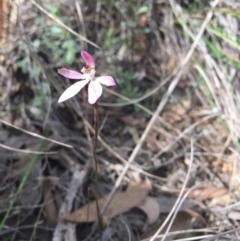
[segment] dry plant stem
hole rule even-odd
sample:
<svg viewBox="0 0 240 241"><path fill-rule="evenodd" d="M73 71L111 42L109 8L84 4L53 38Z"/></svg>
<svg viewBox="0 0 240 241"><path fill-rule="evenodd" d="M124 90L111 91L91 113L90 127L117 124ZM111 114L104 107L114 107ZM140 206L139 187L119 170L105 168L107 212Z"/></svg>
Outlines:
<svg viewBox="0 0 240 241"><path fill-rule="evenodd" d="M25 150L15 148L2 144L0 144L0 147L4 149L6 149L12 151L23 153L30 154L37 154L44 155L48 154L48 155L52 154L56 154L57 153L56 151L48 152L41 152L37 151Z"/></svg>
<svg viewBox="0 0 240 241"><path fill-rule="evenodd" d="M154 235L150 240L150 241L154 241L154 240L159 234L163 229L170 219L173 214L173 217L168 226L164 235L161 240L162 241L164 241L166 238L172 226L173 222L180 207L182 203L187 196L190 191L187 192L183 198L182 197L186 187L187 183L189 179L192 167L194 155L194 149L193 138L191 138L191 155L189 163L188 171L184 182L180 193L176 202L173 207L171 211L168 215L164 222ZM192 190L191 188L190 190Z"/></svg>
<svg viewBox="0 0 240 241"><path fill-rule="evenodd" d="M46 140L53 143L69 148L74 148L70 145L68 145L64 143L54 140L50 138L47 138L38 134L31 132L19 127L8 122L1 119L0 118L0 123L4 123L3 124L11 127L17 130L19 130L25 133L34 137L39 138L43 140Z"/></svg>
<svg viewBox="0 0 240 241"><path fill-rule="evenodd" d="M85 179L89 172L89 170L86 166L86 168L82 170L79 169L81 169L79 165L75 165L74 170L75 170L72 176L72 179L69 185L65 199L60 208L59 213L59 217L61 217L71 212L73 205L74 200L78 191L79 187L83 185ZM76 223L72 223L59 220L57 225L54 231L52 241L61 241L65 240L66 241L68 240L75 241L77 240L75 231L76 225Z"/></svg>
<svg viewBox="0 0 240 241"><path fill-rule="evenodd" d="M202 25L200 30L193 43L187 54L180 65L180 68L176 76L171 83L166 93L160 102L154 114L149 122L149 123L142 135L138 143L135 147L130 157L121 174L117 180L114 187L108 197L108 198L101 211L101 214L103 214L107 208L115 194L123 179L131 165L138 153L148 134L159 115L162 111L167 103L169 98L173 92L177 85L182 75L183 69L189 61L201 38L208 24L211 19L213 14L213 10L217 5L219 1L220 0L215 0L212 5L212 8L208 13Z"/></svg>
<svg viewBox="0 0 240 241"><path fill-rule="evenodd" d="M97 101L94 105L94 128L95 132L94 135L93 152L94 167L95 177L95 190L96 206L98 218L99 225L100 231L100 235L102 238L102 223L100 211L98 199L98 165L96 156L96 152L98 140L98 135L99 117L98 106Z"/></svg>
<svg viewBox="0 0 240 241"><path fill-rule="evenodd" d="M82 13L80 5L82 2L83 1L78 2L80 1L74 0L74 3L78 14L80 26L81 26L81 31L83 34L84 38L86 38L86 32L84 22ZM86 47L84 42L83 41L84 46L83 50L84 49L86 49L85 46Z"/></svg>

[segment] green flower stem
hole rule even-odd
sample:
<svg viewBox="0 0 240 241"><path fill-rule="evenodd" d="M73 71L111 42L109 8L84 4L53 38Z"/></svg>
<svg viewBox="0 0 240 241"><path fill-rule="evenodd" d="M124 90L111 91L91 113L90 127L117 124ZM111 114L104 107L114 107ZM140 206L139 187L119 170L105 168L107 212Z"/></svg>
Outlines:
<svg viewBox="0 0 240 241"><path fill-rule="evenodd" d="M96 204L98 219L99 224L100 228L100 234L102 237L102 222L99 205L98 198L98 165L96 156L96 152L98 140L98 135L99 121L99 117L98 106L97 101L94 105L94 129L95 131L94 136L93 151L93 155L95 170L95 192Z"/></svg>

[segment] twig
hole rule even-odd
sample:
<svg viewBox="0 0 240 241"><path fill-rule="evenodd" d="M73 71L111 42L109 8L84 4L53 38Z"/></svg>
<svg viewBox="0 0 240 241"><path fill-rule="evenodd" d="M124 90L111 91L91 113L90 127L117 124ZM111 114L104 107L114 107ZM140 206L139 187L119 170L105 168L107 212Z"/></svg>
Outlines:
<svg viewBox="0 0 240 241"><path fill-rule="evenodd" d="M83 18L83 17L79 1L75 0L74 0L75 6L78 14L79 20L79 22L81 26L81 28L84 38L86 38L86 32L84 23ZM86 49L85 47L82 49Z"/></svg>
<svg viewBox="0 0 240 241"><path fill-rule="evenodd" d="M88 169L86 168L80 172L79 168L80 169L79 165L76 165L75 171L73 175L72 179L69 185L69 187L65 200L62 205L59 212L59 217L63 216L71 211L74 199L79 188L83 183L85 178L86 177L88 173ZM69 223L65 224L65 222L61 221L60 220L54 232L52 241L62 241L64 237L65 241L71 240L72 241L76 241L75 228L76 224Z"/></svg>
<svg viewBox="0 0 240 241"><path fill-rule="evenodd" d="M209 238L203 239L200 241L210 241L219 240L217 239L227 234L229 234L235 232L240 231L240 230L239 226L238 228L236 228L232 230L227 231L220 234L214 235L213 236ZM235 239L231 239L229 240L233 240Z"/></svg>
<svg viewBox="0 0 240 241"><path fill-rule="evenodd" d="M29 154L33 154L44 155L48 154L48 155L52 154L56 154L57 153L56 151L48 152L37 151L25 150L15 148L2 144L0 144L0 147L8 150L22 153Z"/></svg>
<svg viewBox="0 0 240 241"><path fill-rule="evenodd" d="M56 141L50 138L47 138L38 134L28 131L12 124L1 119L0 118L0 122L15 129L19 130L25 133L34 137L40 138L40 139L48 141L68 148L73 148L72 146L58 141Z"/></svg>
<svg viewBox="0 0 240 241"><path fill-rule="evenodd" d="M154 241L155 237L156 238L166 225L170 219L172 215L173 215L172 219L169 224L167 229L161 241L164 241L172 226L174 220L176 216L178 210L184 200L184 198L182 198L182 196L185 190L187 183L189 179L192 167L194 155L194 151L193 138L191 138L191 155L187 174L181 190L179 195L171 211L161 226L149 241ZM185 194L185 199L190 191L191 190L191 192L193 188L189 190L187 194Z"/></svg>

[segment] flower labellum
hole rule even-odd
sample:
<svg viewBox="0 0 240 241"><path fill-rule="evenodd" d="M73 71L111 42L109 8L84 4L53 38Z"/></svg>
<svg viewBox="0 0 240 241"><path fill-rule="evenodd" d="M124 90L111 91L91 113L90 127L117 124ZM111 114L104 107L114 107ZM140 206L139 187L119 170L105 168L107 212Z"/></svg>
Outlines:
<svg viewBox="0 0 240 241"><path fill-rule="evenodd" d="M115 80L110 76L105 76L95 77L95 63L93 57L85 51L81 51L81 55L84 60L86 64L86 66L82 68L81 73L71 70L64 68L58 69L58 73L69 79L79 79L81 80L77 82L66 89L60 97L58 101L58 103L60 103L69 99L76 95L82 88L88 84L88 100L90 104L94 104L102 94L102 84L108 86L115 86L116 84Z"/></svg>

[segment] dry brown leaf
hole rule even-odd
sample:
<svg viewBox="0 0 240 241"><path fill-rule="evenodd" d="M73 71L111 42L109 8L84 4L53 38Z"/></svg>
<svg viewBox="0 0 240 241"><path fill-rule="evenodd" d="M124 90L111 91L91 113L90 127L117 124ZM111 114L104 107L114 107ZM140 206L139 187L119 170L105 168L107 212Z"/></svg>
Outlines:
<svg viewBox="0 0 240 241"><path fill-rule="evenodd" d="M205 187L207 188L196 189L192 191L188 194L188 198L191 198L200 200L205 201L203 200L211 199L215 197L221 196L227 193L228 191L229 190L225 188L211 187Z"/></svg>
<svg viewBox="0 0 240 241"><path fill-rule="evenodd" d="M133 183L129 184L128 189L124 192L118 191L115 195L109 206L103 216L108 219L117 215L125 212L139 205L143 202L151 188L150 184L146 181L142 181L141 183ZM61 218L62 219L69 221L81 223L84 222L94 222L97 218L96 202L94 201ZM99 199L99 205L100 209L102 208L107 199L108 195L106 195Z"/></svg>
<svg viewBox="0 0 240 241"><path fill-rule="evenodd" d="M51 180L47 179L46 179L43 184L43 197L45 205L44 206L44 210L48 221L50 226L53 227L56 225L57 219L57 208L54 202L54 201L51 189L52 185L52 184Z"/></svg>
<svg viewBox="0 0 240 241"><path fill-rule="evenodd" d="M141 205L140 204L137 208L141 209L147 216L148 218L148 224L151 225L157 221L160 214L160 207L158 203L155 198L151 197L148 196Z"/></svg>
<svg viewBox="0 0 240 241"><path fill-rule="evenodd" d="M206 224L205 221L201 215L196 212L192 210L187 209L178 212L169 232L172 232L184 230L197 228L201 228ZM153 236L164 222L164 220L163 220L150 228L141 238L142 239L140 240L149 238ZM185 233L181 234L174 234L167 236L165 240L168 241L176 239L182 239L190 237L197 236L193 233ZM163 229L161 233L159 234L165 234L167 228L169 224L169 222ZM156 238L155 241L157 241L161 240L161 238Z"/></svg>

